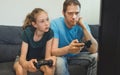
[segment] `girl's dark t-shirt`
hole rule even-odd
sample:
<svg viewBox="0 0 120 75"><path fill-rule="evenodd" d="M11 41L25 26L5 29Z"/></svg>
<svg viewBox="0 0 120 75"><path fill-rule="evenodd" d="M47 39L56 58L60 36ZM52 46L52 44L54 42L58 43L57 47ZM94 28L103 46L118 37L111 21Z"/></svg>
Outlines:
<svg viewBox="0 0 120 75"><path fill-rule="evenodd" d="M33 59L38 59L36 60L44 59L45 58L45 54L46 50L45 52L46 48L46 45L47 41L51 39L53 36L54 35L52 30L50 28L48 32L45 32L45 33L41 39L42 40L37 41L37 42L33 40L34 32L35 32L35 28L32 26L28 26L23 32L22 36L22 40L27 43L28 43L28 50L26 59L28 60Z"/></svg>

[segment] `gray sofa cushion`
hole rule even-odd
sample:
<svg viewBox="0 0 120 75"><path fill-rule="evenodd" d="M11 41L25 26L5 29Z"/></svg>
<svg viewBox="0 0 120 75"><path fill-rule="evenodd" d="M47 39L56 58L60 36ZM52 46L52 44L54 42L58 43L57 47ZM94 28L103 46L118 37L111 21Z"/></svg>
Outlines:
<svg viewBox="0 0 120 75"><path fill-rule="evenodd" d="M17 26L0 26L0 44L6 44L4 45L9 44L20 44L21 42L21 38L22 28Z"/></svg>
<svg viewBox="0 0 120 75"><path fill-rule="evenodd" d="M69 68L70 75L87 75L87 69L86 71L87 67L80 65L70 65L68 66Z"/></svg>
<svg viewBox="0 0 120 75"><path fill-rule="evenodd" d="M15 70L14 72L13 66L14 62L3 62L5 63L0 63L0 75L15 75ZM38 71L36 72L29 72L28 75L40 75L40 72Z"/></svg>
<svg viewBox="0 0 120 75"><path fill-rule="evenodd" d="M94 38L98 41L98 39L99 35L98 37L99 31L99 26L101 25L89 25L91 30L91 32Z"/></svg>
<svg viewBox="0 0 120 75"><path fill-rule="evenodd" d="M0 62L13 61L14 61L14 60L16 56L20 50L21 40L22 28L18 26L0 26Z"/></svg>
<svg viewBox="0 0 120 75"><path fill-rule="evenodd" d="M12 45L8 44L4 45L6 44L1 45L0 43L0 62L3 62L14 61L17 55L19 54L20 50L20 45L13 45L11 44Z"/></svg>
<svg viewBox="0 0 120 75"><path fill-rule="evenodd" d="M5 63L0 63L0 75L16 75L13 73L15 73L13 69L13 62L3 62Z"/></svg>

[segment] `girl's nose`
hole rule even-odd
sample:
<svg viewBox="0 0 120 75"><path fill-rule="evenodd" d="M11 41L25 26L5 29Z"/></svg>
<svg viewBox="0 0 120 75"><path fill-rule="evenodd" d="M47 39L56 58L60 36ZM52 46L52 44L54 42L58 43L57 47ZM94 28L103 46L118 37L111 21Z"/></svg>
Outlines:
<svg viewBox="0 0 120 75"><path fill-rule="evenodd" d="M51 23L48 21L46 21L45 24L48 25Z"/></svg>

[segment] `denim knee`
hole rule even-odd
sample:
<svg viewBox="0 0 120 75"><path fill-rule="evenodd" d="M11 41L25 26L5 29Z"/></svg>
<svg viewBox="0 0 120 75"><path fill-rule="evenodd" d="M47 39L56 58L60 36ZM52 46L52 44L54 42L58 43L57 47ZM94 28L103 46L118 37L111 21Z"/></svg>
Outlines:
<svg viewBox="0 0 120 75"><path fill-rule="evenodd" d="M64 57L57 57L57 61L56 64L57 62L56 67L56 73L55 71L56 75L69 75L68 68L67 59Z"/></svg>

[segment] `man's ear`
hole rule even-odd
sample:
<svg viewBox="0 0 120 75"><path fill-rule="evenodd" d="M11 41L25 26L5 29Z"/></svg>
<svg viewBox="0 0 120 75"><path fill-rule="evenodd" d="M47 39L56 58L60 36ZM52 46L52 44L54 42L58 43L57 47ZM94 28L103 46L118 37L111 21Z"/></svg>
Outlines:
<svg viewBox="0 0 120 75"><path fill-rule="evenodd" d="M35 22L32 22L33 27L36 28L37 28L37 26Z"/></svg>

